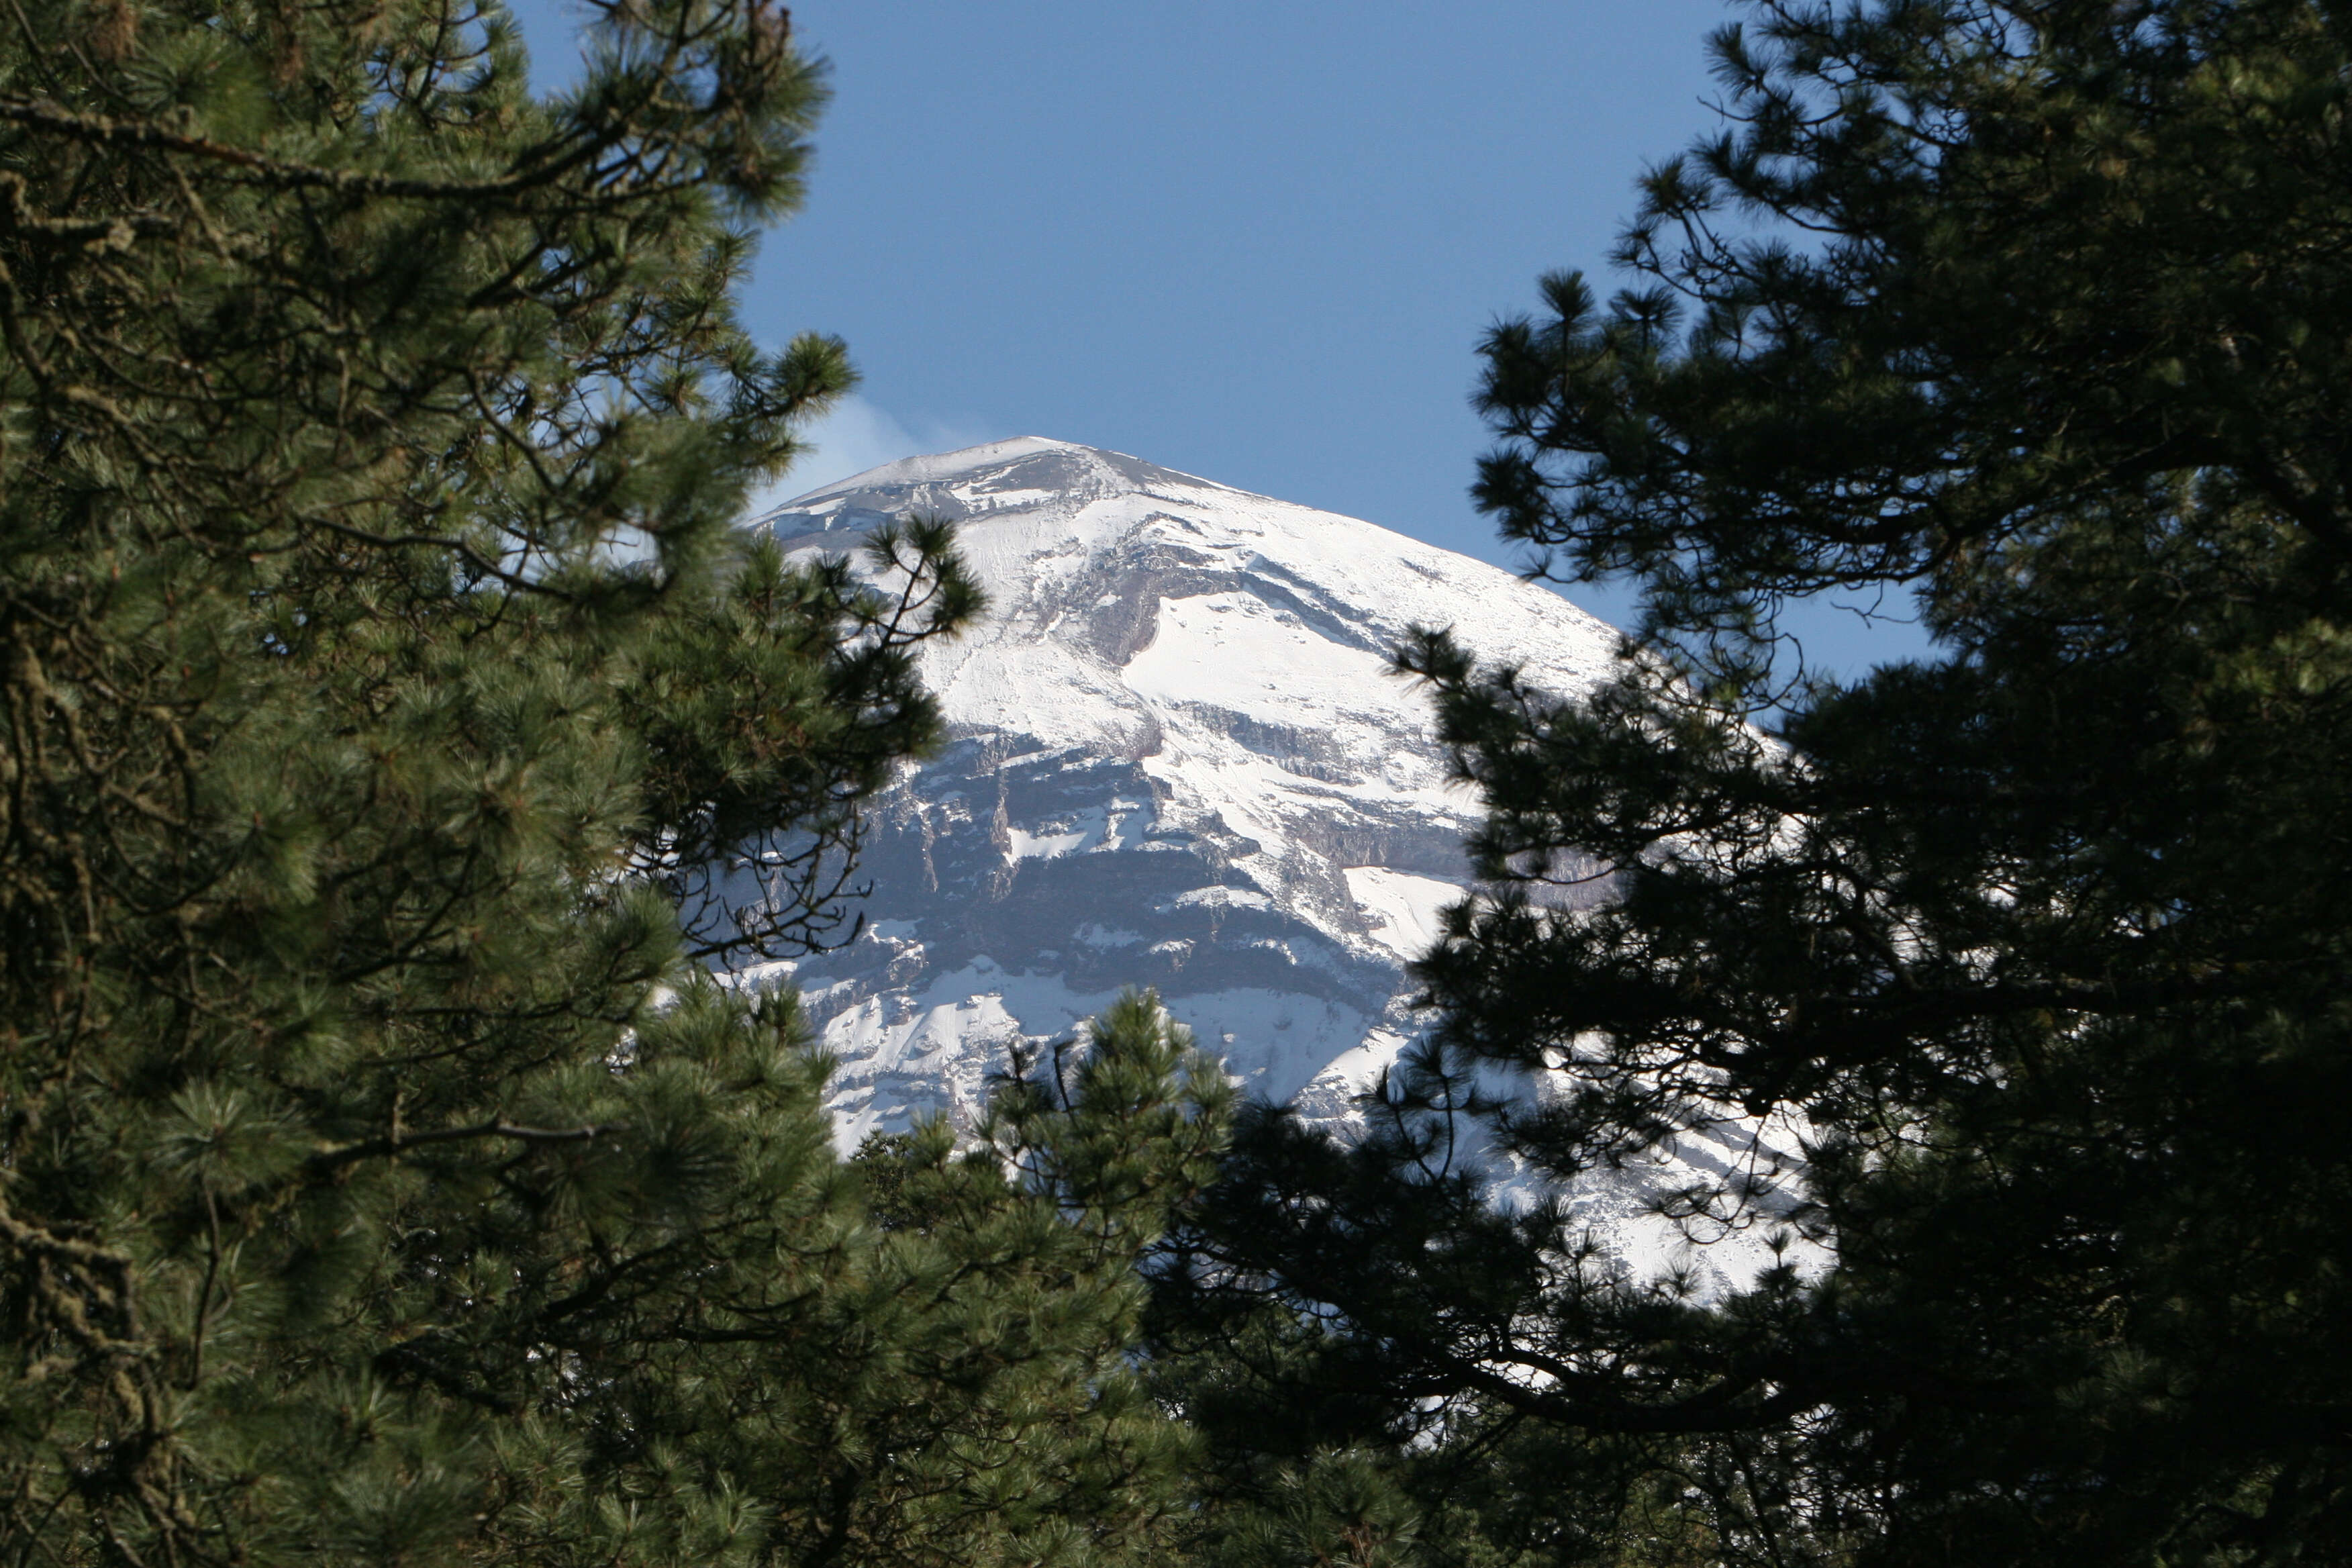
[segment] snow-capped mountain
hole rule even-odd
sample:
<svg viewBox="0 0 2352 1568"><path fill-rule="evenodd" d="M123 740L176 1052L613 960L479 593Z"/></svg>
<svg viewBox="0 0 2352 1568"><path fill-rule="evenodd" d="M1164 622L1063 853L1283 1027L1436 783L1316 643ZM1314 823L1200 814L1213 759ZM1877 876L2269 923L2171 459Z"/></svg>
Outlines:
<svg viewBox="0 0 2352 1568"><path fill-rule="evenodd" d="M1387 652L1412 625L1448 626L1484 659L1516 662L1539 685L1575 694L1609 674L1619 634L1555 594L1494 567L1365 522L1244 492L1108 451L1034 437L893 463L797 499L760 520L793 550L849 550L877 523L914 511L955 519L963 552L992 599L983 625L924 657L952 740L878 802L863 864L874 885L865 935L848 948L801 963L793 974L838 1065L833 1103L844 1145L932 1109L968 1118L1013 1039L1058 1037L1129 985L1147 985L1256 1092L1334 1119L1417 1029L1404 963L1433 937L1435 914L1468 886L1461 842L1479 809L1473 795L1448 783L1425 694L1388 671ZM1628 1173L1579 1199L1612 1231L1640 1210L1645 1181ZM1728 1146L1678 1151L1702 1165L1738 1157Z"/></svg>

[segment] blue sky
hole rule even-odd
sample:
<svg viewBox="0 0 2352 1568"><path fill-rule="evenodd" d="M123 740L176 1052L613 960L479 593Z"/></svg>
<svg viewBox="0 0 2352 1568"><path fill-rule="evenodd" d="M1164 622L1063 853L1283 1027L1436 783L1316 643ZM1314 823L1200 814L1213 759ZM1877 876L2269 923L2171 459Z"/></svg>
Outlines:
<svg viewBox="0 0 2352 1568"><path fill-rule="evenodd" d="M782 488L790 494L898 456L1026 433L1104 446L1237 486L1370 520L1507 566L1520 563L1465 498L1486 433L1468 407L1479 334L1494 317L1529 307L1538 273L1562 266L1600 272L1641 170L1715 125L1704 37L1732 16L1718 0L1490 0L1471 4L1306 0L795 0L795 33L832 64L834 88L806 210L767 237L746 305L754 330L776 342L811 327L845 336L865 379L857 395L818 432L819 454ZM1849 615L1807 616L1809 657L1847 668L1917 646L1908 627L1867 632ZM572 55L565 0L518 4L541 80L560 73ZM1570 590L1580 604L1622 621L1630 599L1607 588Z"/></svg>

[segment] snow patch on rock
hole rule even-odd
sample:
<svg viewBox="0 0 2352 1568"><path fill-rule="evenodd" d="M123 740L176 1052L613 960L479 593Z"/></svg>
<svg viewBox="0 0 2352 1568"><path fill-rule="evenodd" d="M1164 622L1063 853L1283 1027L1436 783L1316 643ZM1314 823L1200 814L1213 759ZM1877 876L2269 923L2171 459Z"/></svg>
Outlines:
<svg viewBox="0 0 2352 1568"><path fill-rule="evenodd" d="M1441 911L1470 892L1462 845L1479 806L1448 774L1425 695L1391 671L1388 653L1414 626L1446 626L1483 659L1517 664L1534 685L1577 695L1612 674L1619 634L1556 594L1493 567L1363 521L1248 493L1099 448L1025 437L888 465L796 499L758 521L793 552L845 552L877 524L912 513L950 517L992 607L974 632L924 655L924 675L941 700L950 742L877 803L863 865L875 888L865 933L848 948L788 967L838 1066L831 1100L843 1145L932 1111L968 1121L1015 1046L1063 1037L1129 985L1148 985L1248 1088L1340 1128L1359 1117L1354 1101L1422 1029L1405 965L1439 935ZM1653 1191L1674 1177L1672 1159L1658 1170L1597 1177L1574 1195L1578 1209L1655 1268L1677 1258L1678 1238L1643 1217ZM1714 1247L1700 1268L1753 1266Z"/></svg>

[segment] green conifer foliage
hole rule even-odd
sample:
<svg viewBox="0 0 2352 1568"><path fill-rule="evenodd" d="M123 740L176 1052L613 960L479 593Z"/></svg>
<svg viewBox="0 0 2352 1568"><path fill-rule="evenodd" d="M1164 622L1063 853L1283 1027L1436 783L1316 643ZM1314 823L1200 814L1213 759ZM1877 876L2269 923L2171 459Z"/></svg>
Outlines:
<svg viewBox="0 0 2352 1568"><path fill-rule="evenodd" d="M868 569L793 565L733 530L749 488L792 458L793 422L849 384L842 345L815 336L762 353L731 303L757 226L793 206L823 83L764 0L617 0L595 6L581 86L533 99L510 21L467 0L26 0L0 17L0 1550L25 1564L1112 1562L1149 1543L1181 1446L1125 1380L1136 1255L1215 1136L1156 1012L1122 1013L1065 1103L1015 1106L972 1161L925 1135L927 1226L870 1224L859 1169L836 1160L797 1007L721 986L696 961L792 952L842 934L859 802L937 731L912 656L978 607L944 528L910 522L877 539Z"/></svg>
<svg viewBox="0 0 2352 1568"><path fill-rule="evenodd" d="M1318 1325L1322 1367L1453 1404L1448 1435L1547 1426L1594 1445L1641 1438L1717 1534L1716 1560L1951 1563L2262 1563L2352 1559L2352 1300L2347 1300L2352 1052L2345 995L2352 844L2352 13L2313 0L1762 1L1717 43L1730 128L1652 174L1621 256L1633 284L1605 301L1576 276L1546 279L1544 312L1492 331L1482 405L1502 444L1482 467L1480 499L1562 574L1638 574L1660 647L1593 702L1565 707L1434 634L1407 652L1491 814L1475 858L1504 896L1457 915L1423 965L1440 1052L1391 1083L1406 1126L1328 1171L1255 1132L1188 1276L1236 1298L1271 1279ZM1566 1173L1610 1164L1685 1132L1784 1115L1805 1141L1811 1208L1783 1217L1834 1244L1836 1268L1816 1282L1780 1270L1714 1304L1623 1286L1561 1210L1455 1219L1415 1164L1472 1068L1573 1066L1578 1092L1516 1100L1490 1119L1519 1157ZM1774 615L1785 598L1838 587L1924 616L1934 652L1843 684L1773 685ZM1777 1224L1737 1166L1672 1201L1696 1231ZM1564 912L1554 885L1601 876L1613 895L1597 913ZM1781 745L1741 722L1780 702Z"/></svg>

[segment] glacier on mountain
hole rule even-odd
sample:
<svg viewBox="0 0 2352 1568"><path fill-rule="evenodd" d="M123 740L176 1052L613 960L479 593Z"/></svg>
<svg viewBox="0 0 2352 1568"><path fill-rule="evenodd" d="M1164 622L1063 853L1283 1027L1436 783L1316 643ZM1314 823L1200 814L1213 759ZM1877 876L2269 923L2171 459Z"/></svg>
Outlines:
<svg viewBox="0 0 2352 1568"><path fill-rule="evenodd" d="M1448 777L1425 695L1389 671L1387 652L1413 625L1447 626L1483 659L1517 664L1537 686L1578 694L1610 675L1619 634L1556 594L1489 565L1356 520L1248 493L1108 451L1030 437L894 463L797 498L757 521L793 552L851 550L878 523L911 513L946 516L992 604L983 622L956 643L926 649L923 673L943 707L949 743L876 802L863 856L868 923L853 944L774 969L798 984L836 1067L831 1102L845 1146L930 1110L968 1121L1014 1043L1061 1037L1129 985L1148 985L1251 1090L1335 1124L1419 1027L1404 964L1436 936L1438 911L1469 889L1463 843L1479 803ZM1653 1170L1612 1173L1575 1194L1577 1207L1653 1267L1664 1263L1677 1238L1642 1221L1651 1191L1688 1173L1756 1157L1731 1134L1685 1141Z"/></svg>

